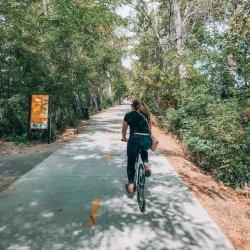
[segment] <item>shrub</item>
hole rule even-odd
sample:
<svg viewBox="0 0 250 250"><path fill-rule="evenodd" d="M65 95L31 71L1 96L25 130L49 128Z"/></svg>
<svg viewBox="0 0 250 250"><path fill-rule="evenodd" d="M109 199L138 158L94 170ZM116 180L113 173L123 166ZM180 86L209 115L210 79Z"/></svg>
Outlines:
<svg viewBox="0 0 250 250"><path fill-rule="evenodd" d="M208 94L205 99L204 93L195 93L195 97L189 97L185 106L178 109L171 108L166 111L166 122L170 125L170 130L176 133L181 129L185 132L184 142L194 161L204 169L213 173L218 181L222 181L227 185L236 188L241 188L250 184L250 124L248 120L246 122L246 113L247 107L240 105L235 101L220 102Z"/></svg>
<svg viewBox="0 0 250 250"><path fill-rule="evenodd" d="M17 136L19 135L11 135L6 138L7 141L11 141L16 143L17 144L24 144L28 142L28 137L27 133L24 133L24 134Z"/></svg>

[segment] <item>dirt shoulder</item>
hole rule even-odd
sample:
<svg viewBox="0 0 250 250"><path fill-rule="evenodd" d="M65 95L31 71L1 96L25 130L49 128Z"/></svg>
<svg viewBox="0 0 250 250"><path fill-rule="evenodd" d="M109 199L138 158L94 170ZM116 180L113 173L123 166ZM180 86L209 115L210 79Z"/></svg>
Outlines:
<svg viewBox="0 0 250 250"><path fill-rule="evenodd" d="M57 140L53 142L50 144L45 143L36 141L32 141L26 144L21 144L17 145L13 142L0 141L0 155L1 157L8 156L13 156L30 154L42 152L53 152L62 147L66 144L70 142L76 137L77 137L79 133L82 133L87 126L91 123L91 120L87 121L79 121L77 124L76 128L69 128L65 130L62 134L58 135Z"/></svg>
<svg viewBox="0 0 250 250"><path fill-rule="evenodd" d="M177 141L174 137L169 134L166 134L158 128L154 128L154 133L160 142L159 147L161 151L196 197L220 228L229 239L237 250L246 250L250 249L250 239L249 235L250 229L250 200L247 193L242 192L240 193L230 188L226 187L222 184L217 183L213 177L203 171L198 167L187 159L185 158L184 149Z"/></svg>

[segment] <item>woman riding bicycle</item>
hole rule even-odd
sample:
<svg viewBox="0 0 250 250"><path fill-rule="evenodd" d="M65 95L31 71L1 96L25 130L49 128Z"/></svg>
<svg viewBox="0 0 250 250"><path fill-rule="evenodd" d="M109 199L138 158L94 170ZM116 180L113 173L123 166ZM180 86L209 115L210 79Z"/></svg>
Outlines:
<svg viewBox="0 0 250 250"><path fill-rule="evenodd" d="M145 171L145 176L151 176L151 170L149 169L148 158L148 154L147 150L151 148L152 144L151 127L152 129L151 120L151 116L149 111L147 107L143 101L135 100L131 103L132 111L127 113L124 118L122 129L122 140L128 142L127 147L127 158L128 156L127 169L128 183L126 187L127 192L132 193L134 189L134 185L135 167L136 158L139 152L140 147L141 149L141 157L144 165ZM128 125L130 128L130 135L128 141L126 135L128 127Z"/></svg>

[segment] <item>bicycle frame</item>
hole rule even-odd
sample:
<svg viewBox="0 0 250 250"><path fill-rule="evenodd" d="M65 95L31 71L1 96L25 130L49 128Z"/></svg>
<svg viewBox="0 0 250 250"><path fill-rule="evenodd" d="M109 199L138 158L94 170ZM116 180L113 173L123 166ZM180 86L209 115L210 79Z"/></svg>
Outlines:
<svg viewBox="0 0 250 250"><path fill-rule="evenodd" d="M141 148L139 148L139 151L136 159L135 166L135 177L134 181L135 185L134 190L137 194L137 200L139 208L142 213L144 213L146 208L145 191L145 172L143 162L141 158ZM126 140L121 140L124 141Z"/></svg>

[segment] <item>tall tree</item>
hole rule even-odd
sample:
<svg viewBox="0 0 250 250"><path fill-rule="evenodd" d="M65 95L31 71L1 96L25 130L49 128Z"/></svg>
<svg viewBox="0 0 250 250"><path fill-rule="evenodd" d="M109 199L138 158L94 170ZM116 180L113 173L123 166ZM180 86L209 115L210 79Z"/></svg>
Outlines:
<svg viewBox="0 0 250 250"><path fill-rule="evenodd" d="M173 133L184 132L185 143L194 160L204 168L228 185L239 187L249 184L250 174L249 166L250 160L248 156L250 152L249 137L249 118L246 114L250 111L249 78L250 38L249 29L249 1L231 1L227 0L211 1L196 0L184 1L180 0L160 1L143 1L137 0L137 16L134 23L138 41L134 49L137 59L133 65L134 79L136 87L133 93L147 100L152 109Z"/></svg>
<svg viewBox="0 0 250 250"><path fill-rule="evenodd" d="M123 44L125 39L118 37L116 29L121 26L125 26L126 22L116 12L117 7L124 1L111 2L107 0L95 2L90 0L84 1L77 0L73 1L65 0L37 0L31 1L3 0L0 7L1 51L0 50L1 64L0 86L1 90L1 105L3 117L1 120L2 134L16 133L16 123L20 124L19 134L24 133L27 122L24 118L28 116L27 95L33 93L48 93L52 95L53 117L53 128L62 129L68 125L72 125L81 112L81 108L88 105L92 106L93 110L100 110L108 104L107 89L112 82L120 81L119 75L122 70ZM13 103L13 110L8 109ZM120 97L114 95L114 99L119 99Z"/></svg>

